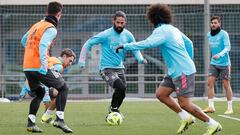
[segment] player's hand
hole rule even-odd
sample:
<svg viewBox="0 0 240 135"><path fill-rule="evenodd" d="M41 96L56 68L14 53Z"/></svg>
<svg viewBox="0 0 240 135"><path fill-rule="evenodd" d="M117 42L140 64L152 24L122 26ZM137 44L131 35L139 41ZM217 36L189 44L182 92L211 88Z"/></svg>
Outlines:
<svg viewBox="0 0 240 135"><path fill-rule="evenodd" d="M220 56L217 54L212 57L212 58L216 60L219 59Z"/></svg>
<svg viewBox="0 0 240 135"><path fill-rule="evenodd" d="M118 47L117 45L116 52L116 53L120 53L119 52L120 49L124 49L123 45L119 45Z"/></svg>
<svg viewBox="0 0 240 135"><path fill-rule="evenodd" d="M143 59L142 64L148 64L148 61L145 59Z"/></svg>
<svg viewBox="0 0 240 135"><path fill-rule="evenodd" d="M85 68L85 63L80 62L79 64L78 62L78 64L80 68L80 70L86 69Z"/></svg>

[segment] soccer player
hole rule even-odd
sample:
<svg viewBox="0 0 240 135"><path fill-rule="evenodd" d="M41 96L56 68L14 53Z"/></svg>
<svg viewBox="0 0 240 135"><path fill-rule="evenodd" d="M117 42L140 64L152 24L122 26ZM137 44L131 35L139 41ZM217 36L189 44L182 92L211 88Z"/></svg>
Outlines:
<svg viewBox="0 0 240 135"><path fill-rule="evenodd" d="M211 54L211 60L209 68L208 83L208 107L202 111L206 113L211 113L215 112L214 101L214 85L217 78L222 79L223 81L223 85L226 92L227 102L227 110L223 113L226 114L231 114L233 113L232 104L232 91L230 83L230 72L231 64L229 55L230 47L230 42L228 33L225 30L221 29L221 18L218 16L213 16L211 19L211 25L210 23L211 30L207 35L209 43Z"/></svg>
<svg viewBox="0 0 240 135"><path fill-rule="evenodd" d="M75 61L76 57L75 53L70 49L69 48L65 48L61 53L60 57L50 57L48 60L48 67L53 70L59 72L57 73L61 73L65 70L64 69L72 65L73 62ZM44 104L45 108L45 112L41 119L42 123L43 122L49 123L52 122L53 116L54 116L53 113L56 107L55 102L58 92L57 90L53 88L49 88L43 85L43 86L45 89L45 94L43 100L42 100ZM32 97L36 96L34 92L31 92L27 79L23 85L23 86L22 90L20 94L20 97L23 98L25 97L27 93Z"/></svg>
<svg viewBox="0 0 240 135"><path fill-rule="evenodd" d="M116 52L122 49L127 50L138 50L156 47L159 47L161 51L167 67L168 71L167 75L163 79L159 87L156 91L156 97L163 103L179 115L182 120L181 125L177 132L179 134L183 133L189 126L195 122L194 116L201 120L209 125L207 131L204 135L211 135L223 129L220 124L208 116L197 106L191 102L190 97L194 92L195 83L195 79L194 75L196 71L195 66L193 60L193 48L192 41L178 29L171 25L172 18L172 14L170 8L166 5L159 4L155 4L148 7L147 14L149 21L153 24L155 28L150 36L146 39L142 41L120 45L117 47ZM170 96L175 90L178 102L178 103Z"/></svg>
<svg viewBox="0 0 240 135"><path fill-rule="evenodd" d="M69 48L65 48L61 53L59 58L54 57L50 57L49 61L49 65L50 69L55 70L59 73L61 73L65 70L64 69L72 65L73 62L75 61L76 57L75 53L70 49ZM53 118L53 114L56 107L56 102L54 97L49 105L47 109L41 118L41 121L44 122L49 123L51 122ZM53 94L49 94L54 96L56 94L53 93ZM51 89L52 88L48 89L51 90ZM48 92L50 93L50 91Z"/></svg>
<svg viewBox="0 0 240 135"><path fill-rule="evenodd" d="M135 39L131 32L126 29L125 30L126 20L127 22L126 14L122 11L117 11L113 17L113 27L107 29L92 37L88 40L86 42L83 46L81 50L79 61L79 66L82 68L86 67L85 66L86 56L92 47L92 46L97 45L101 45L101 51L100 64L99 68L100 70L100 74L105 81L109 85L114 89L114 94L113 92L111 104L109 108L109 113L112 112L119 112L119 109L125 97L125 93L127 88L126 83L123 61L125 56L125 52L123 51L119 53L115 52L117 45L120 44L126 43L135 42ZM133 54L140 63L147 63L147 62L142 56L140 52L141 51L132 51Z"/></svg>
<svg viewBox="0 0 240 135"><path fill-rule="evenodd" d="M29 83L30 89L37 94L36 95L31 102L28 116L27 131L32 132L43 132L43 130L39 128L36 124L36 115L40 104L45 94L45 89L40 85L43 84L48 87L52 87L58 90L58 94L56 100L56 119L53 124L55 128L56 127L62 129L65 133L70 133L74 132L64 123L64 112L67 99L68 92L68 88L64 80L60 74L53 70L49 69L48 64L49 50L57 34L57 30L56 28L61 17L62 13L63 5L58 2L50 2L47 7L46 16L44 19L34 24L23 37L21 41L22 44L25 48L23 66L24 73Z"/></svg>

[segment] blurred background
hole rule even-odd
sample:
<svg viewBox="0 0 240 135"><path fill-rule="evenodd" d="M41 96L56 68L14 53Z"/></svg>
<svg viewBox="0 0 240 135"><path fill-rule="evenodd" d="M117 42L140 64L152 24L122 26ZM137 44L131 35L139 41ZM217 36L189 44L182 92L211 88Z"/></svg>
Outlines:
<svg viewBox="0 0 240 135"><path fill-rule="evenodd" d="M222 17L222 28L229 33L231 44L230 56L232 65L231 69L232 75L231 83L234 97L239 97L240 89L240 71L239 67L240 49L240 0L144 0L87 0L59 0L64 6L63 14L58 27L58 37L54 45L51 49L51 56L59 56L62 48L71 48L77 55L77 61L73 66L65 70L63 75L70 89L69 94L69 99L102 99L111 97L112 93L112 89L105 84L98 72L99 57L101 53L100 46L94 46L91 51L91 56L88 57L86 70L81 71L77 64L81 48L87 39L96 34L112 26L112 16L116 11L121 10L127 14L127 24L126 28L132 32L137 41L142 40L149 36L153 29L146 19L146 7L157 2L167 4L172 8L174 20L173 25L177 27L189 37L193 41L195 54L194 59L197 68L195 97L206 97L206 84L210 55L206 35L209 30L210 17L214 15L218 15ZM33 24L43 18L45 14L45 10L49 0L40 1L24 0L0 0L0 97L7 98L11 100L17 100L23 83L25 79L22 70L23 57L24 49L20 42L22 37ZM166 71L165 64L158 48L141 51L148 61L147 65L138 64L131 52L126 54L125 64L127 81L128 85L127 92L127 97L150 98L155 98L154 93ZM221 84L221 80L219 80L215 87L217 97L225 97L225 92Z"/></svg>

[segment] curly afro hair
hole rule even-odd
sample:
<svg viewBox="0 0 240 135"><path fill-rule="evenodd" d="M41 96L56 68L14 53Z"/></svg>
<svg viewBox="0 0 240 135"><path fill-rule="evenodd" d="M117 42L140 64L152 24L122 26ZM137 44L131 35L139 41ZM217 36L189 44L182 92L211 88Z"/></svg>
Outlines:
<svg viewBox="0 0 240 135"><path fill-rule="evenodd" d="M168 24L170 24L172 21L172 15L170 7L164 4L152 4L154 5L150 5L147 9L147 17L154 26L156 26L161 23Z"/></svg>

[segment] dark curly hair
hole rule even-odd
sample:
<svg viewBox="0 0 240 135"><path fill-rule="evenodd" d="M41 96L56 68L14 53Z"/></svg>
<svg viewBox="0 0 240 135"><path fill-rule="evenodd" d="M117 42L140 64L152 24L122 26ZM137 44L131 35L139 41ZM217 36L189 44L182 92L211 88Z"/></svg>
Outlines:
<svg viewBox="0 0 240 135"><path fill-rule="evenodd" d="M164 4L152 4L154 5L150 5L147 9L147 17L154 26L156 26L161 23L168 24L170 24L172 21L172 15L170 7Z"/></svg>

